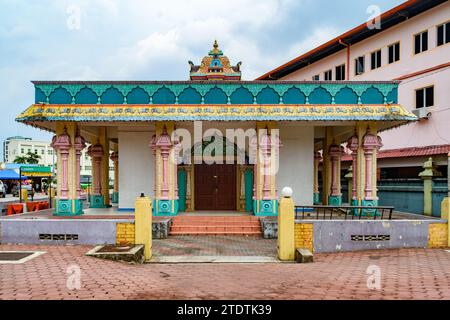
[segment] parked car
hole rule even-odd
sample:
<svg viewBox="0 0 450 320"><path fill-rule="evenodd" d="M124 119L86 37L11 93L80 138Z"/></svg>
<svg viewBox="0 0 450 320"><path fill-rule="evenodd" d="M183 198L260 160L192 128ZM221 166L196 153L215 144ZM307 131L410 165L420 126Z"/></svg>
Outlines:
<svg viewBox="0 0 450 320"><path fill-rule="evenodd" d="M0 179L0 196L3 198L7 197L6 196L6 186Z"/></svg>

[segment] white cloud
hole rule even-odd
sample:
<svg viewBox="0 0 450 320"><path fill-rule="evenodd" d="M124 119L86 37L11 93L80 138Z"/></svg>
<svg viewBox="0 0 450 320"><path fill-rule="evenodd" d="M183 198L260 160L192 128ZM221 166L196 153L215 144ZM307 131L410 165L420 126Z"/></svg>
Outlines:
<svg viewBox="0 0 450 320"><path fill-rule="evenodd" d="M304 13L304 4L312 4L313 0L232 0L216 2L208 0L179 1L171 0L158 1L138 0L78 0L22 2L3 0L0 16L0 45L3 49L0 64L0 86L4 89L0 98L0 107L4 115L0 121L0 140L17 131L26 134L33 131L13 122L14 117L32 103L33 89L28 80L118 80L180 80L188 78L188 59L197 64L210 49L214 40L218 40L221 48L234 65L241 60L244 79L251 80L282 63L327 40L337 33L336 27L324 25L310 32L306 38L302 38L309 23L316 20ZM81 11L81 24L79 30L68 30L67 25L67 7L72 5L79 6ZM291 32L289 26L300 21L304 27L297 32Z"/></svg>

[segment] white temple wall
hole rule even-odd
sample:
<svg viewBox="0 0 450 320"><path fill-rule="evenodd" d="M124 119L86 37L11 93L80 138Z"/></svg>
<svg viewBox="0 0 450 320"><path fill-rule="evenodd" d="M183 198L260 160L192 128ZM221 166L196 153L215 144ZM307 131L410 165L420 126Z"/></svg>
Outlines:
<svg viewBox="0 0 450 320"><path fill-rule="evenodd" d="M133 209L136 198L143 192L152 199L154 198L154 158L149 143L154 132L123 132L119 131L118 136L119 144L119 209Z"/></svg>
<svg viewBox="0 0 450 320"><path fill-rule="evenodd" d="M313 171L314 167L313 159L314 153L314 126L280 126L280 137L283 145L280 149L280 164L277 179L278 196L281 197L281 191L284 187L289 186L294 190L293 199L296 205L313 205L313 181L314 175Z"/></svg>

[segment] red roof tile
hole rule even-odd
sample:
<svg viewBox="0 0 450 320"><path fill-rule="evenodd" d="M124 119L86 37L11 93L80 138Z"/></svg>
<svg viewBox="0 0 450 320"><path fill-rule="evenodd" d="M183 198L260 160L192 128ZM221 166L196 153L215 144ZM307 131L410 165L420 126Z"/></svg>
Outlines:
<svg viewBox="0 0 450 320"><path fill-rule="evenodd" d="M428 156L450 154L450 144L448 145L438 145L422 147L414 147L404 148L385 150L379 150L377 157L378 159L391 158L398 158L415 157ZM346 155L342 157L342 161L351 161L352 159L351 155Z"/></svg>

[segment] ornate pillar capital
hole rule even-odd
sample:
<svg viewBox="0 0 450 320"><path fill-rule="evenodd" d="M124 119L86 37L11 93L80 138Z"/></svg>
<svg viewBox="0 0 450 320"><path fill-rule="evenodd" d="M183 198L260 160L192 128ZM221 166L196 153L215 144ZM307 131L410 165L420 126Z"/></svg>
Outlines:
<svg viewBox="0 0 450 320"><path fill-rule="evenodd" d="M67 128L65 126L62 134L58 135L56 135L52 138L51 147L58 151L62 152L63 153L68 153L71 146L70 137L67 132Z"/></svg>

